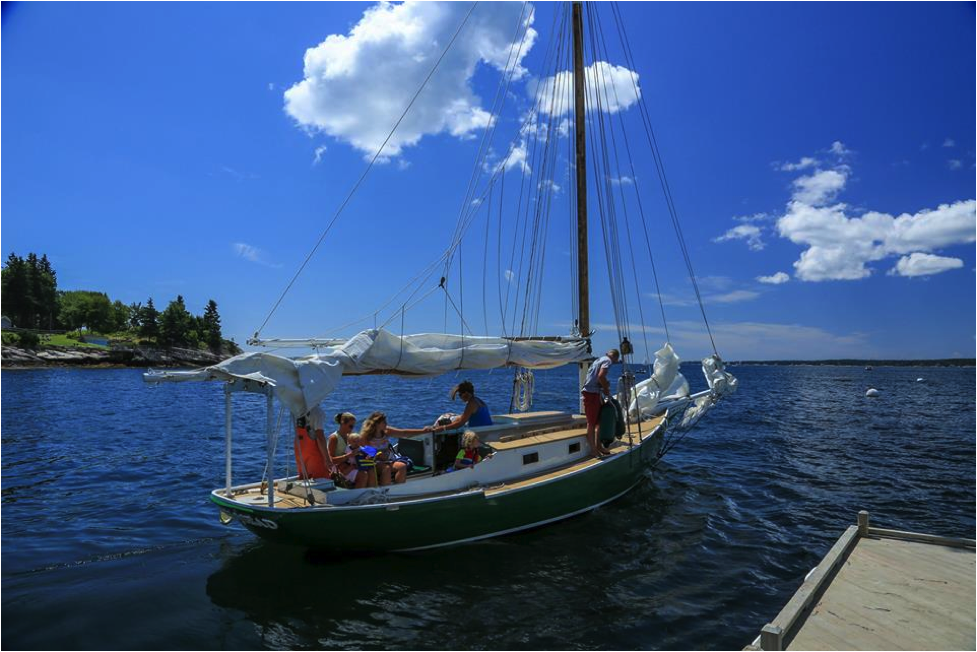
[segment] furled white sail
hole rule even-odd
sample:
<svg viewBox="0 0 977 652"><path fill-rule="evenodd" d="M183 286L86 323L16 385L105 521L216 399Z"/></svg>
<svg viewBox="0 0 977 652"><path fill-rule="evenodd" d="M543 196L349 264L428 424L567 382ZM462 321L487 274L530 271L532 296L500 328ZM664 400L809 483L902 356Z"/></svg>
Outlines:
<svg viewBox="0 0 977 652"><path fill-rule="evenodd" d="M192 371L151 371L143 376L146 382L250 379L272 386L278 399L296 415L302 415L320 402L336 388L342 375L385 373L428 376L464 369L486 369L515 366L533 369L546 369L584 360L589 357L587 340L577 338L555 341L521 340L493 337L465 337L457 335L429 334L398 336L382 329L363 331L342 344L323 349L317 354L294 359L263 352L245 353L212 366Z"/></svg>
<svg viewBox="0 0 977 652"><path fill-rule="evenodd" d="M685 410L680 421L674 427L677 431L686 430L692 427L709 411L714 407L722 396L736 392L738 381L733 375L726 371L722 362L716 355L702 360L702 369L710 390L708 394L699 397Z"/></svg>
<svg viewBox="0 0 977 652"><path fill-rule="evenodd" d="M683 393L688 396L688 385L685 379L679 372L680 359L669 344L667 343L655 353L654 372L648 379L636 384L634 388L633 398L629 406L629 411L633 419L641 418L655 414L658 403L662 398Z"/></svg>

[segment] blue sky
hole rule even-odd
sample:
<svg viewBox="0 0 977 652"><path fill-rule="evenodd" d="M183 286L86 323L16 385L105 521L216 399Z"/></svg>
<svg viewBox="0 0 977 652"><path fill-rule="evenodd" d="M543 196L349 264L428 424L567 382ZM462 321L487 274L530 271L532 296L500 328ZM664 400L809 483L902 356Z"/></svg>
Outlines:
<svg viewBox="0 0 977 652"><path fill-rule="evenodd" d="M180 293L196 313L213 297L220 306L225 333L241 343L258 328L410 97L471 5L408 7L337 3L4 3L2 50L3 254L47 253L58 271L60 288L101 290L127 303L153 297L159 308ZM640 88L652 118L719 352L727 359L974 356L975 339L974 3L621 4L631 38ZM262 333L267 336L317 336L371 312L445 249L452 234L522 4L478 6L443 64L389 146ZM673 343L685 360L710 353L661 201L650 156L636 153L636 181L649 201L649 219ZM540 77L555 5L538 5L507 109L499 119L495 153L513 138ZM481 288L485 222L479 221L462 244L463 288L448 283L476 333L499 328L496 289L507 282L493 264L488 265L489 314L483 317ZM538 331L565 334L570 319L566 220L552 220ZM615 340L597 227L592 227L593 313L600 348ZM445 329L444 294L435 293L405 317L408 332ZM652 349L664 339L647 261L638 259L647 331ZM641 143L636 104L620 111ZM554 213L567 214L567 185L553 195ZM507 188L516 188L522 171L515 165L505 172ZM627 66L609 33L611 66ZM341 332L372 326L372 318ZM632 310L634 340L642 339Z"/></svg>

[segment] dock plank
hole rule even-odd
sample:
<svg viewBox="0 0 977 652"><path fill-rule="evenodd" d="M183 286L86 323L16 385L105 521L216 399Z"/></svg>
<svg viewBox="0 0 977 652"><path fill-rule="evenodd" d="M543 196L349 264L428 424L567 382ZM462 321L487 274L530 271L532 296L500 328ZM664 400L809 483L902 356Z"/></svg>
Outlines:
<svg viewBox="0 0 977 652"><path fill-rule="evenodd" d="M906 540L869 536L860 539L789 643L787 650L807 649L812 650L877 649L906 650L974 649L976 644L974 606L976 566L974 548L956 548Z"/></svg>

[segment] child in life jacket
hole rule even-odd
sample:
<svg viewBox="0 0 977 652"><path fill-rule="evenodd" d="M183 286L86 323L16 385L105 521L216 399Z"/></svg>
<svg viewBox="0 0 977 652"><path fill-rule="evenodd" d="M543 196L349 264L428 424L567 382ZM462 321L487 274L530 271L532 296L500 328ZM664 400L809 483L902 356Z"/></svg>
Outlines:
<svg viewBox="0 0 977 652"><path fill-rule="evenodd" d="M364 445L364 439L361 434L353 433L348 436L348 443L349 449L355 453L355 459L357 467L357 471L355 483L355 488L359 489L370 487L377 487L376 458L378 452L376 448Z"/></svg>
<svg viewBox="0 0 977 652"><path fill-rule="evenodd" d="M453 466L447 469L448 472L469 468L473 468L482 459L479 453L480 440L475 432L469 430L464 432L462 436L462 441L463 447L458 453L454 462Z"/></svg>

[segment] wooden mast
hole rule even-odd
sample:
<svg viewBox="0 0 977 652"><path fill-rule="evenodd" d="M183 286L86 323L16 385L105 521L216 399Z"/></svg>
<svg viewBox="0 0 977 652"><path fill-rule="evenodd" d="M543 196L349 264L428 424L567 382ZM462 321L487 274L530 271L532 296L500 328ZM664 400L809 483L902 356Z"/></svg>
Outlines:
<svg viewBox="0 0 977 652"><path fill-rule="evenodd" d="M572 2L572 11L574 90L575 148L577 216L578 280L578 297L579 301L578 326L581 335L586 338L590 336L588 250L586 150L585 115L585 78L583 60L583 35L582 2Z"/></svg>
<svg viewBox="0 0 977 652"><path fill-rule="evenodd" d="M585 79L583 59L583 33L582 2L574 1L572 5L572 22L573 44L575 145L577 226L578 292L578 328L581 336L587 339L590 335L589 298L587 198L586 151L585 115ZM583 386L588 368L588 363L580 363L579 368L579 385ZM580 412L584 413L582 393L580 399Z"/></svg>

